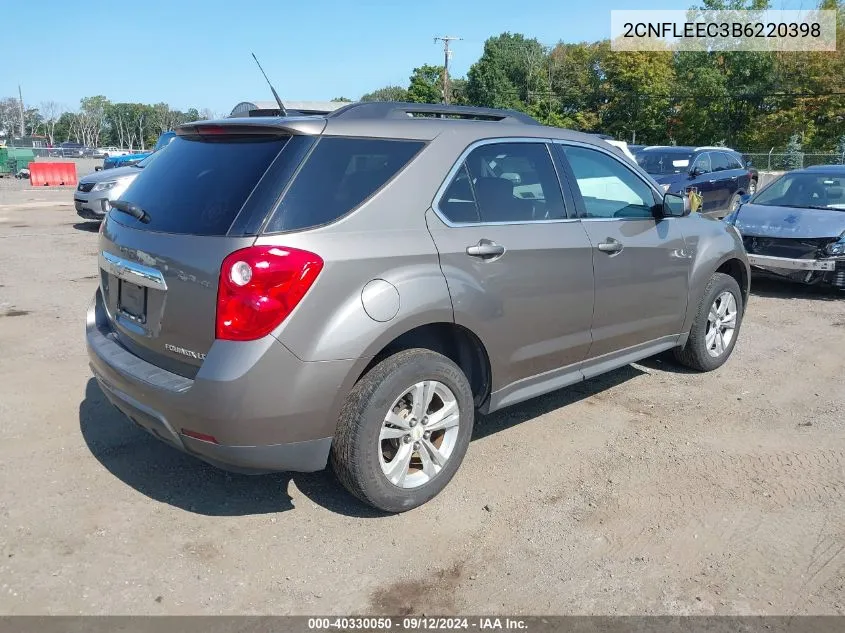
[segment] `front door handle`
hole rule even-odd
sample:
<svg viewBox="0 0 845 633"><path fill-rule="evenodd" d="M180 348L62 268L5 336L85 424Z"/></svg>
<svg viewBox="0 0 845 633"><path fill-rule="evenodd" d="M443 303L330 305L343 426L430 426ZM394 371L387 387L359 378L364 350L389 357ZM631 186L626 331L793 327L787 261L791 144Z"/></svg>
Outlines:
<svg viewBox="0 0 845 633"><path fill-rule="evenodd" d="M487 260L502 256L506 251L505 247L486 239L482 239L475 245L466 247L466 251L467 255Z"/></svg>
<svg viewBox="0 0 845 633"><path fill-rule="evenodd" d="M597 245L598 250L607 253L613 254L621 252L623 249L623 244L617 240L610 238L606 238L606 241L602 242Z"/></svg>

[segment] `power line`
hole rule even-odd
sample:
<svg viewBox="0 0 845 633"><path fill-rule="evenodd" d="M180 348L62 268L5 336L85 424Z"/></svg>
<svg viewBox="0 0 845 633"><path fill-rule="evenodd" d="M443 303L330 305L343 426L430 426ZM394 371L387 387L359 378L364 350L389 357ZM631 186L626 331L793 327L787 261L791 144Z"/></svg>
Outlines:
<svg viewBox="0 0 845 633"><path fill-rule="evenodd" d="M443 100L444 104L449 104L449 63L452 52L450 49L450 41L459 41L463 39L455 36L438 36L434 38L434 42L442 41L444 46L444 62L443 85L442 89L443 93Z"/></svg>

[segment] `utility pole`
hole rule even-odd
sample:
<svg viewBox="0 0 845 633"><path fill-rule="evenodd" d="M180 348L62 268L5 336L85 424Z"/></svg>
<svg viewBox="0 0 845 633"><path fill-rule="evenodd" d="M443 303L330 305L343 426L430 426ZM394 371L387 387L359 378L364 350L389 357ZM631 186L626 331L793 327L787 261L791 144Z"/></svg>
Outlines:
<svg viewBox="0 0 845 633"><path fill-rule="evenodd" d="M20 122L20 136L23 137L25 136L25 127L24 108L22 96L21 87L19 83L19 100Z"/></svg>
<svg viewBox="0 0 845 633"><path fill-rule="evenodd" d="M450 49L450 41L459 41L463 38L452 36L439 36L434 38L434 42L442 41L444 46L444 62L443 85L442 91L444 104L449 104L449 63L452 52Z"/></svg>

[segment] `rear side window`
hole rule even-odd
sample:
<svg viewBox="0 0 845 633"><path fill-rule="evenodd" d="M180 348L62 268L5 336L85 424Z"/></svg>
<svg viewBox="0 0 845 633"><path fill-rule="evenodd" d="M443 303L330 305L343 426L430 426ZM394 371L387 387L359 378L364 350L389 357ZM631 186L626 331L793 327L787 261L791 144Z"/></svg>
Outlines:
<svg viewBox="0 0 845 633"><path fill-rule="evenodd" d="M296 176L267 227L266 232L292 231L328 224L347 214L380 189L402 169L424 146L424 142L414 141L338 137L325 137L320 140Z"/></svg>
<svg viewBox="0 0 845 633"><path fill-rule="evenodd" d="M271 163L291 137L222 137L199 140L177 137L166 148L154 154L155 160L143 165L143 171L120 198L139 206L150 215L150 223L144 224L126 214L113 211L111 215L120 223L147 230L180 234L207 235L225 235L242 206Z"/></svg>

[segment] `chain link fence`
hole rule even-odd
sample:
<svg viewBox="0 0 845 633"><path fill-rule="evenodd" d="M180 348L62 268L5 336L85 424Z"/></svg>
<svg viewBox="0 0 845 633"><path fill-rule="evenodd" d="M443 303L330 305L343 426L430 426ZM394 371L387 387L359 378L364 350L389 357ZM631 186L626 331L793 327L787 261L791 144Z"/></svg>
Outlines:
<svg viewBox="0 0 845 633"><path fill-rule="evenodd" d="M818 165L829 164L845 164L845 153L831 152L805 153L789 154L784 152L780 153L770 152L740 152L746 159L751 161L751 165L759 170L774 171L781 171Z"/></svg>

